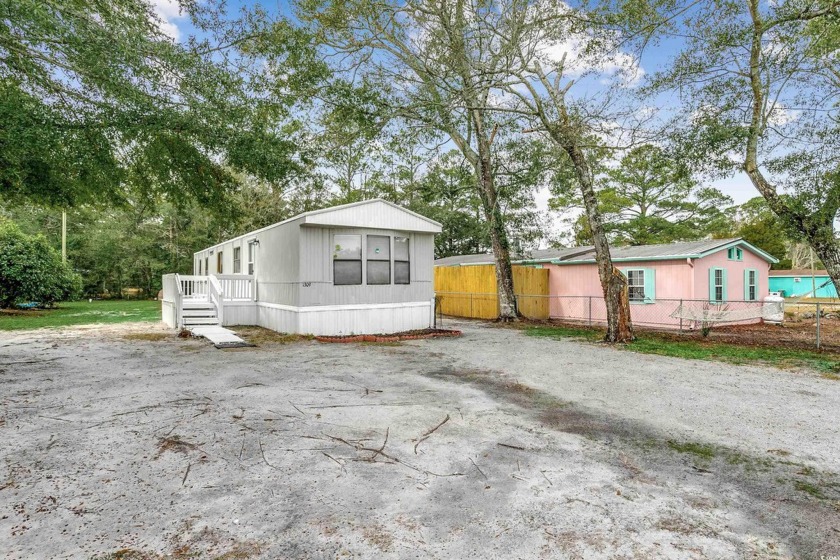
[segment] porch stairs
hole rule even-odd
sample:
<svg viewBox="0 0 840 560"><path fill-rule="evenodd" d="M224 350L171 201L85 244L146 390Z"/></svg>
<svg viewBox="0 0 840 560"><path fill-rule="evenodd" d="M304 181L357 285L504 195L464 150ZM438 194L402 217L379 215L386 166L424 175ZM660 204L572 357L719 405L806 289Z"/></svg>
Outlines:
<svg viewBox="0 0 840 560"><path fill-rule="evenodd" d="M182 320L184 328L190 329L197 326L220 326L220 322L218 316L216 306L210 301L198 299L191 301L185 299L182 304Z"/></svg>

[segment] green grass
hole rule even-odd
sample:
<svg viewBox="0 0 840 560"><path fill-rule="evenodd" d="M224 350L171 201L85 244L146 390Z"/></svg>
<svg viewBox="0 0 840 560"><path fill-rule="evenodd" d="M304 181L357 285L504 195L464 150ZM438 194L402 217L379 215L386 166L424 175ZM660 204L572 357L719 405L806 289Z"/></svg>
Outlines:
<svg viewBox="0 0 840 560"><path fill-rule="evenodd" d="M692 454L709 461L715 457L715 448L710 445L692 442L678 442L670 440L666 443L671 449L680 453L685 453Z"/></svg>
<svg viewBox="0 0 840 560"><path fill-rule="evenodd" d="M58 327L99 323L113 323L151 321L161 321L160 302L144 300L104 300L91 302L85 301L60 303L55 309L39 310L0 310L0 331L22 330L49 327Z"/></svg>
<svg viewBox="0 0 840 560"><path fill-rule="evenodd" d="M646 333L638 336L637 341L618 347L637 352L689 359L720 361L736 364L758 364L771 365L782 368L805 366L820 372L828 379L840 380L840 357L815 351L792 349L750 346L719 342L692 340L676 340L672 337L658 335L654 333ZM603 331L596 329L569 327L531 327L524 330L527 335L554 338L571 338L596 341L603 339Z"/></svg>

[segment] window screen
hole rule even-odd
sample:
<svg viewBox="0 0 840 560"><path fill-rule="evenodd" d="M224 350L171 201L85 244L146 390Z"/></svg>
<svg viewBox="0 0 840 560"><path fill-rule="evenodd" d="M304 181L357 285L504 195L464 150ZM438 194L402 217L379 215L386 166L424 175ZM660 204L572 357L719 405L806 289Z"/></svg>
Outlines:
<svg viewBox="0 0 840 560"><path fill-rule="evenodd" d="M645 301L645 287L644 270L629 270L627 274L628 279L629 297L629 301Z"/></svg>
<svg viewBox="0 0 840 560"><path fill-rule="evenodd" d="M410 267L409 238L396 236L394 239L394 284L410 284Z"/></svg>
<svg viewBox="0 0 840 560"><path fill-rule="evenodd" d="M219 251L217 254L217 273L222 275L223 271L223 252Z"/></svg>
<svg viewBox="0 0 840 560"><path fill-rule="evenodd" d="M233 250L233 274L237 274L241 272L241 248L236 246Z"/></svg>
<svg viewBox="0 0 840 560"><path fill-rule="evenodd" d="M362 270L361 235L334 235L333 240L333 246L334 250L333 254L334 282L335 285L360 285L362 282Z"/></svg>
<svg viewBox="0 0 840 560"><path fill-rule="evenodd" d="M254 272L254 261L255 247L255 243L248 243L248 274L253 276Z"/></svg>
<svg viewBox="0 0 840 560"><path fill-rule="evenodd" d="M723 283L723 270L718 269L714 271L714 292L716 301L723 301L724 297L723 294L724 290Z"/></svg>
<svg viewBox="0 0 840 560"><path fill-rule="evenodd" d="M757 292L756 271L750 270L748 273L748 299L751 301L755 301L757 298Z"/></svg>
<svg viewBox="0 0 840 560"><path fill-rule="evenodd" d="M386 236L368 235L366 251L367 259L367 284L374 285L391 284L390 236Z"/></svg>

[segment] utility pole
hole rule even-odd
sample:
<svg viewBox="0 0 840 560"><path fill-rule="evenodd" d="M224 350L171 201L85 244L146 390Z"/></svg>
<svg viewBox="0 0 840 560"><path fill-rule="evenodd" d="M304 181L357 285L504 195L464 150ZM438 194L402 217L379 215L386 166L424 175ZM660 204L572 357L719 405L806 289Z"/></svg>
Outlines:
<svg viewBox="0 0 840 560"><path fill-rule="evenodd" d="M61 242L62 250L62 259L65 263L67 260L66 242L67 230L67 224L66 209L62 209L62 238Z"/></svg>

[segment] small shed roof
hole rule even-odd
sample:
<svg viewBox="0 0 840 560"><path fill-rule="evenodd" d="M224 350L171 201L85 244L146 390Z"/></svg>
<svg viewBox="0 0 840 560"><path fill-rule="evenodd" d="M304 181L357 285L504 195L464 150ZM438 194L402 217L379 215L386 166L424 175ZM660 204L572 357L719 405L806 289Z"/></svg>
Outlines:
<svg viewBox="0 0 840 560"><path fill-rule="evenodd" d="M828 274L826 270L796 269L792 269L788 270L772 270L769 272L769 276L774 277L808 277L812 276L819 277L828 277Z"/></svg>
<svg viewBox="0 0 840 560"><path fill-rule="evenodd" d="M591 246L580 247L538 250L532 251L526 254L512 257L511 262L515 264L548 262L586 253L592 250ZM494 264L495 261L493 253L487 253L483 254L477 254L453 256L442 258L435 261L435 266L458 266Z"/></svg>

